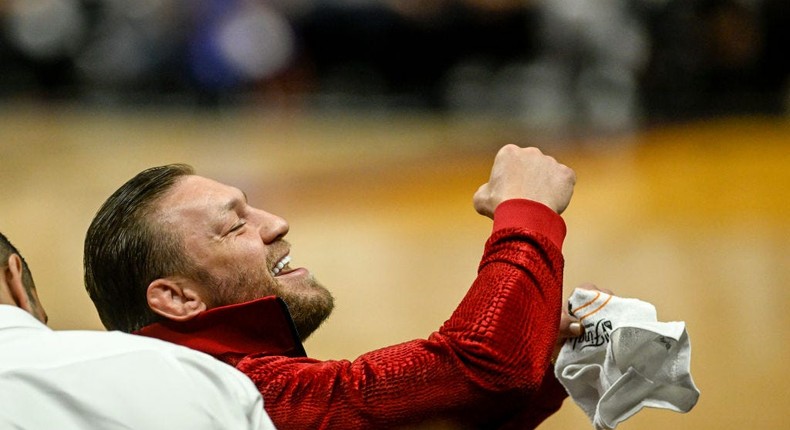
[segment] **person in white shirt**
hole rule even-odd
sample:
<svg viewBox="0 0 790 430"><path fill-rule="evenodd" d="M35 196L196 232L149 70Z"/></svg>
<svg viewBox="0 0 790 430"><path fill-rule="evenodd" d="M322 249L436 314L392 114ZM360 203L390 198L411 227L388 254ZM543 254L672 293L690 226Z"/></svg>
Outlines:
<svg viewBox="0 0 790 430"><path fill-rule="evenodd" d="M46 327L47 315L40 303L29 268L15 247L0 232L0 392L0 429L47 430L131 429L162 430L244 429L271 430L275 427L264 410L261 395L249 379L239 371L205 354L163 341L116 332L80 331L54 331Z"/></svg>

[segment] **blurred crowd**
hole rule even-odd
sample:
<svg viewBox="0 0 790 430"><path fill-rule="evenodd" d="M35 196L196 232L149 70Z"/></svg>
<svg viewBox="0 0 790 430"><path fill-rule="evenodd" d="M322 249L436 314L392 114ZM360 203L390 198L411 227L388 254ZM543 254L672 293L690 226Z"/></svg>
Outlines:
<svg viewBox="0 0 790 430"><path fill-rule="evenodd" d="M790 0L132 0L0 0L0 101L27 99L127 105L169 104L204 106L251 103L272 107L295 106L314 108L419 108L455 112L478 112L519 117L534 127L555 128L573 124L605 130L625 130L642 121L660 121L734 114L783 114L788 103Z"/></svg>

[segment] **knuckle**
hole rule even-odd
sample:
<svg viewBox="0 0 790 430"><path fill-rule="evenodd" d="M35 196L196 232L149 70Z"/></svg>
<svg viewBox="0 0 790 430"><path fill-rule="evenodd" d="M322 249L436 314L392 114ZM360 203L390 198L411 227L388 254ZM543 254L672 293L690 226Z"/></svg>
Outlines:
<svg viewBox="0 0 790 430"><path fill-rule="evenodd" d="M575 183L576 179L576 172L571 168L565 165L560 164L560 168L562 173L566 178L567 179Z"/></svg>
<svg viewBox="0 0 790 430"><path fill-rule="evenodd" d="M507 144L500 148L499 153L502 154L512 153L518 150L519 149L516 145L512 144Z"/></svg>
<svg viewBox="0 0 790 430"><path fill-rule="evenodd" d="M526 147L528 148L524 148L525 153L532 155L543 155L539 148L535 147Z"/></svg>

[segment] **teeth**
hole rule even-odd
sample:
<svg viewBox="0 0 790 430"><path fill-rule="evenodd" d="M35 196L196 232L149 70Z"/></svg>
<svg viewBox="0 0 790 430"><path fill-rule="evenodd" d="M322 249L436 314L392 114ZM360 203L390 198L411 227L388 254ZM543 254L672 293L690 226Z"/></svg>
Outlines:
<svg viewBox="0 0 790 430"><path fill-rule="evenodd" d="M291 260L291 256L285 256L280 260L272 270L272 272L271 272L273 276L277 276L284 267L288 265Z"/></svg>

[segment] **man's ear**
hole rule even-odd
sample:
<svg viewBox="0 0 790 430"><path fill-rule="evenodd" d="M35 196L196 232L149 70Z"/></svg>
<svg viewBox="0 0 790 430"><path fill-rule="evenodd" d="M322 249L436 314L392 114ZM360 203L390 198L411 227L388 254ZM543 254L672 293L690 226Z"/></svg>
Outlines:
<svg viewBox="0 0 790 430"><path fill-rule="evenodd" d="M7 266L3 273L5 281L15 305L20 308L34 315L34 310L23 282L23 264L21 258L16 254L11 254L6 262Z"/></svg>
<svg viewBox="0 0 790 430"><path fill-rule="evenodd" d="M150 308L156 313L166 318L177 321L188 321L207 309L207 306L198 292L191 286L191 282L182 279L164 278L154 280L150 283L147 289L147 301Z"/></svg>

